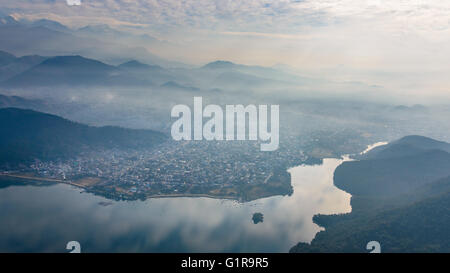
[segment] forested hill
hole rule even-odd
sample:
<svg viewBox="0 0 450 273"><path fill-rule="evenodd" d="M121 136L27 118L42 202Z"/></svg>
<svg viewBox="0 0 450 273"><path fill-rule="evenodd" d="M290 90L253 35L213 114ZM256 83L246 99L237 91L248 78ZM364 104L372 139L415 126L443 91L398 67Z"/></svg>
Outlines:
<svg viewBox="0 0 450 273"><path fill-rule="evenodd" d="M339 166L335 171L335 175L334 182L336 186L354 195L363 196L391 196L408 193L421 186L443 177L450 176L450 153L440 150L427 150L416 154L393 158L371 159L358 161L346 162Z"/></svg>
<svg viewBox="0 0 450 273"><path fill-rule="evenodd" d="M364 155L362 160L342 163L335 171L334 180L335 185L341 189L358 196L369 196L376 197L393 196L406 193L411 192L421 186L434 181L440 178L450 176L450 144L443 142L420 136L408 136L384 146L380 146Z"/></svg>
<svg viewBox="0 0 450 273"><path fill-rule="evenodd" d="M84 151L115 148L120 149L139 149L150 148L161 143L167 139L166 135L159 132L148 130L136 130L110 126L104 127L93 127L73 122L57 116L34 111L15 108L4 108L0 110L0 125L2 133L0 136L0 166L4 165L12 166L27 163L36 158L42 160L50 160L60 158L72 157Z"/></svg>
<svg viewBox="0 0 450 273"><path fill-rule="evenodd" d="M367 252L366 245L369 241L379 241L383 252L450 252L450 183L450 163L449 144L420 136L409 136L373 150L358 161L346 162L336 169L334 178L336 186L352 194L352 213L343 215L316 215L313 220L318 224L325 227L325 231L319 232L311 244L300 243L292 248L290 252Z"/></svg>

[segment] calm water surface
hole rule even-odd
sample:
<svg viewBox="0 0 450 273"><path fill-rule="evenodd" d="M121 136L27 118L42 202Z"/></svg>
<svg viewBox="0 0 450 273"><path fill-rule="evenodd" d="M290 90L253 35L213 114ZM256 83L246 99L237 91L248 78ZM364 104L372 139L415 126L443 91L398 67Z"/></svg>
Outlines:
<svg viewBox="0 0 450 273"><path fill-rule="evenodd" d="M319 213L328 214L350 212L350 195L333 186L333 174L336 167L347 159L324 159L322 165L307 166L303 165L290 169L294 191L292 196L276 196L242 204L234 201L203 198L167 198L128 202L112 202L104 198L87 193L81 193L79 189L71 186L59 184L44 187L26 186L13 186L0 189L0 252L65 252L66 242L74 240L79 241L83 252L286 252L299 241L310 242L321 228L312 222L313 215ZM258 211L264 215L264 222L253 224L252 214Z"/></svg>

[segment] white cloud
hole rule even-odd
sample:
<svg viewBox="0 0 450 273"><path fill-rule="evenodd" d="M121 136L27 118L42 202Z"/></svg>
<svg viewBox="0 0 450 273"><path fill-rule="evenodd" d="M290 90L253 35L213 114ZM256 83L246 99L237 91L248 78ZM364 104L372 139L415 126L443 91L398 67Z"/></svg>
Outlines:
<svg viewBox="0 0 450 273"><path fill-rule="evenodd" d="M102 18L107 17L113 17L117 20L160 27L190 27L203 29L231 31L264 32L282 32L286 34L299 31L305 27L335 25L348 23L369 22L380 27L388 27L392 30L436 31L448 29L449 25L448 15L450 11L450 5L449 1L426 0L309 0L300 1L282 0L277 1L257 0L154 0L111 0L85 1L80 9L71 9L61 1L54 1L36 0L32 2L20 0L5 0L0 6L26 14L45 13L52 12L61 16L81 16ZM81 0L65 0L69 3L79 3Z"/></svg>

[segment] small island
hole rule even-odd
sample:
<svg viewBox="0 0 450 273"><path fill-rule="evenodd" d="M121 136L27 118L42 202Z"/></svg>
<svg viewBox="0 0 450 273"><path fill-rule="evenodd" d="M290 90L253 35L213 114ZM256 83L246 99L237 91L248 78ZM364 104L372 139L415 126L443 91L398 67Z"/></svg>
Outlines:
<svg viewBox="0 0 450 273"><path fill-rule="evenodd" d="M264 217L262 213L256 212L258 213L254 213L252 219L254 224L257 224L264 221Z"/></svg>

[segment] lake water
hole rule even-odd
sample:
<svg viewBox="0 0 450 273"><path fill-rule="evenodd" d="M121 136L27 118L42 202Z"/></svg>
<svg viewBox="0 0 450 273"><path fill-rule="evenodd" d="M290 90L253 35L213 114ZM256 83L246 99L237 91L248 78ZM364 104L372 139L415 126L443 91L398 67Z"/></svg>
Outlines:
<svg viewBox="0 0 450 273"><path fill-rule="evenodd" d="M129 202L121 201L117 202L82 192L77 188L68 185L58 184L47 186L13 186L0 189L0 252L66 252L65 247L68 241L79 241L83 252L286 252L298 242L310 242L321 228L312 222L313 215L318 213L327 214L351 212L350 195L333 186L333 175L335 168L347 159L324 159L323 164L311 166L303 165L290 169L294 193L290 196L276 196L245 203L239 203L234 201L205 198L165 198ZM264 221L255 225L251 218L256 211L264 214Z"/></svg>

